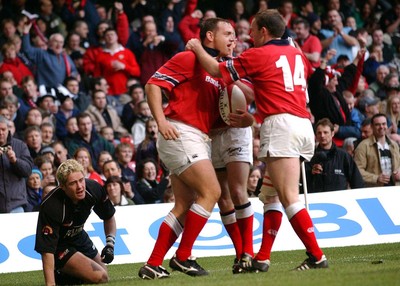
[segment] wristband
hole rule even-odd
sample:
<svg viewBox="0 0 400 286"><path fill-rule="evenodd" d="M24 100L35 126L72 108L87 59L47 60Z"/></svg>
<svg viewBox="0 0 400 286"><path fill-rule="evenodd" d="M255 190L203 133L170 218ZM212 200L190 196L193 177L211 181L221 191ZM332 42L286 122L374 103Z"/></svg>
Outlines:
<svg viewBox="0 0 400 286"><path fill-rule="evenodd" d="M110 234L109 233L106 237L106 244L111 246L114 247L115 243L115 236Z"/></svg>

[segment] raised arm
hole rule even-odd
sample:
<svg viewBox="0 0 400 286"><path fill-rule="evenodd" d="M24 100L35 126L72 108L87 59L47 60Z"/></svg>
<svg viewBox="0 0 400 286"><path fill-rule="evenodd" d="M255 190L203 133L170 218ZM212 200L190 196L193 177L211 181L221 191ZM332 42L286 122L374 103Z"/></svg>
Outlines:
<svg viewBox="0 0 400 286"><path fill-rule="evenodd" d="M222 75L219 69L219 65L216 59L214 58L206 52L202 46L200 41L197 39L192 39L187 42L186 46L186 50L190 50L194 52L195 53L198 60L203 68L211 75L215 77L222 77Z"/></svg>

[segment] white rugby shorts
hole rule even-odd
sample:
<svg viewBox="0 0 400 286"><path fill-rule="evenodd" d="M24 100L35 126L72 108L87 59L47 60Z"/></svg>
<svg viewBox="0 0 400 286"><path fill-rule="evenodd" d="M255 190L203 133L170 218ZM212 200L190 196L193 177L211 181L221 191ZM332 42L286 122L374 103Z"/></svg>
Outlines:
<svg viewBox="0 0 400 286"><path fill-rule="evenodd" d="M163 136L159 133L157 144L158 153L160 158L170 171L173 174L179 175L190 166L200 160L211 160L211 146L209 136L196 128L180 122L169 120L170 123L177 129L180 134L179 138L175 140L165 140Z"/></svg>
<svg viewBox="0 0 400 286"><path fill-rule="evenodd" d="M285 113L270 116L265 119L260 130L260 149L258 157L261 160L265 161L265 157L301 157L308 161L311 160L314 153L315 141L315 137L312 125L309 119L295 116L290 114Z"/></svg>
<svg viewBox="0 0 400 286"><path fill-rule="evenodd" d="M252 146L252 130L250 126L245 128L229 128L213 130L212 131L210 136L212 140L211 147L211 153L212 163L215 169L219 169L225 167L227 163L234 162L247 162L251 164L253 163Z"/></svg>

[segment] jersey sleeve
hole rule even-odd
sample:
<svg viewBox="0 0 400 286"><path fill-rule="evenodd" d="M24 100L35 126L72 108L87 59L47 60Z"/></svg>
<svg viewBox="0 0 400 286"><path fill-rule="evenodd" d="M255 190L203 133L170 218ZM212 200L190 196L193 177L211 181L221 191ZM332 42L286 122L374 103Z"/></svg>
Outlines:
<svg viewBox="0 0 400 286"><path fill-rule="evenodd" d="M115 211L114 207L109 199L105 189L97 182L93 180L87 179L86 182L86 188L93 197L94 199L94 209L93 207L94 212L98 215L100 219L105 220L109 219L110 218L114 215Z"/></svg>
<svg viewBox="0 0 400 286"><path fill-rule="evenodd" d="M57 246L59 238L59 234L61 225L61 215L58 210L58 208L54 208L49 204L44 203L41 207L39 213L36 233L35 246L35 250L39 253L55 253Z"/></svg>
<svg viewBox="0 0 400 286"><path fill-rule="evenodd" d="M157 70L155 74L149 79L148 83L153 84L165 89L169 92L175 87L181 83L186 81L191 78L192 78L195 72L195 68L196 58L194 53L190 51L186 51L177 54L161 67Z"/></svg>

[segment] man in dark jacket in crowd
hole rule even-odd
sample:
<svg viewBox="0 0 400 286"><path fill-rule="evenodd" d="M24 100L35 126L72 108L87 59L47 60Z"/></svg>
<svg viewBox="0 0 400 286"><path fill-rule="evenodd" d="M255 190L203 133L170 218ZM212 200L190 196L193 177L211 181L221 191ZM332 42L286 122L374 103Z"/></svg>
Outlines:
<svg viewBox="0 0 400 286"><path fill-rule="evenodd" d="M309 192L322 192L360 188L364 187L364 182L356 164L350 154L348 154L345 150L338 148L332 140L334 135L334 126L327 117L317 121L316 128L316 136L318 143L314 156L309 163L306 163L307 173L307 186Z"/></svg>
<svg viewBox="0 0 400 286"><path fill-rule="evenodd" d="M0 115L0 195L0 213L5 213L24 212L23 207L27 204L26 185L25 179L29 177L32 172L33 161L30 155L27 145L22 141L11 136L7 124L8 119Z"/></svg>

